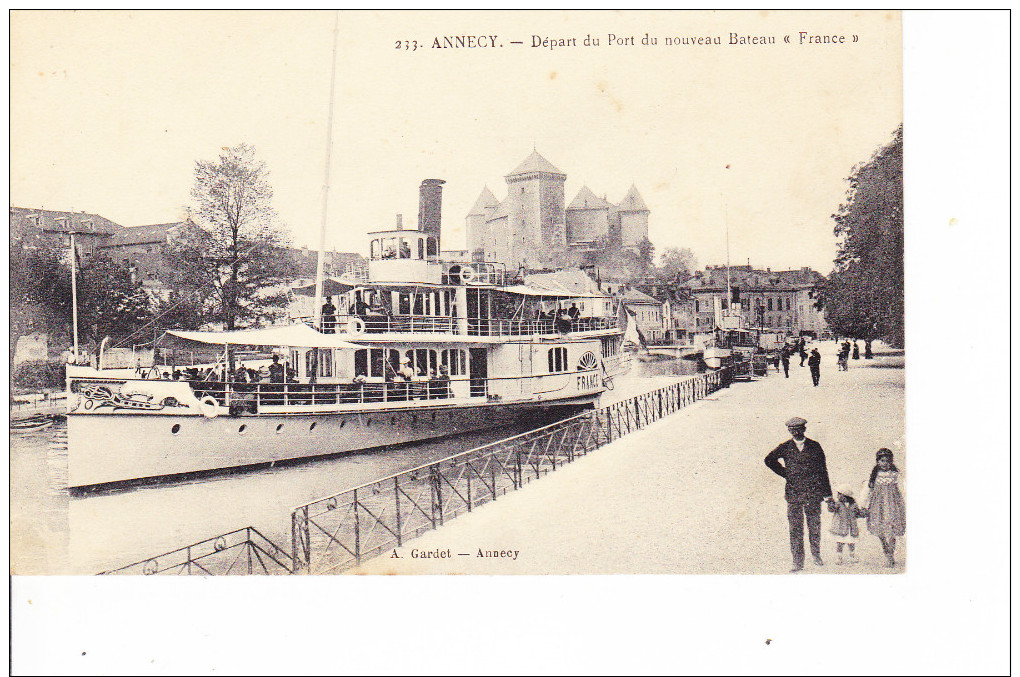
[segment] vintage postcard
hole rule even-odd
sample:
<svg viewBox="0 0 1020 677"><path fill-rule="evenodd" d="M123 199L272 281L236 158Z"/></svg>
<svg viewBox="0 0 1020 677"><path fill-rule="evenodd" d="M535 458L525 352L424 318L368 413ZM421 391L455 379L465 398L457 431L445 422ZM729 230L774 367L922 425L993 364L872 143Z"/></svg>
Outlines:
<svg viewBox="0 0 1020 677"><path fill-rule="evenodd" d="M920 565L910 547L917 479L908 479L915 450L908 438L905 277L903 16L896 11L203 12L16 12L11 13L10 280L11 340L11 574L131 577L134 592L155 576L313 576L334 593L354 575L672 575L781 576L783 589L814 585L805 576L849 577L888 592Z"/></svg>

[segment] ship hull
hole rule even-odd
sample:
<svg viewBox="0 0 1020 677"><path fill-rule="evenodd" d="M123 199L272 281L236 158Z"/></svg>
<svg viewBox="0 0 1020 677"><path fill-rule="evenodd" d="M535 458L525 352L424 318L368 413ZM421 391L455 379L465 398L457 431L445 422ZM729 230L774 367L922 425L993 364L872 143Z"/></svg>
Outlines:
<svg viewBox="0 0 1020 677"><path fill-rule="evenodd" d="M291 414L216 417L121 414L93 415L68 415L69 457L69 487L78 490L133 484L168 477L189 476L334 455L405 444L505 426L531 419L540 420L592 406L598 394L554 401L436 408L396 409L309 415Z"/></svg>

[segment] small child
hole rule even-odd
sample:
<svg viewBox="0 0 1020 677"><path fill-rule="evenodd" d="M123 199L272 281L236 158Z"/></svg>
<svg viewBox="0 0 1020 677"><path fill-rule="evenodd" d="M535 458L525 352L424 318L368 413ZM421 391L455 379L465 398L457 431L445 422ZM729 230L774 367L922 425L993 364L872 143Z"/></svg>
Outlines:
<svg viewBox="0 0 1020 677"><path fill-rule="evenodd" d="M905 533L905 507L898 485L899 472L893 461L893 452L887 448L881 448L876 455L876 464L871 474L868 484L870 491L869 505L867 513L867 522L868 530L880 539L887 561L886 567L895 567L894 558L896 539Z"/></svg>
<svg viewBox="0 0 1020 677"><path fill-rule="evenodd" d="M859 561L854 552L859 535L857 519L864 516L865 512L856 504L852 488L844 484L837 488L837 498L828 502L828 509L833 515L830 531L836 538L837 564L844 564L843 549L845 544L848 550L847 564Z"/></svg>

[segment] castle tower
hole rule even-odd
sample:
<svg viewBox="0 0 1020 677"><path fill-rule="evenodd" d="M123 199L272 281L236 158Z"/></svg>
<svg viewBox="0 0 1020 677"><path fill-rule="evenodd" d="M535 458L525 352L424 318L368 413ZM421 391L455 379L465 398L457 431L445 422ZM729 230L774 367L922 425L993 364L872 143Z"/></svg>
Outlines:
<svg viewBox="0 0 1020 677"><path fill-rule="evenodd" d="M466 217L467 250L474 256L480 251L490 251L491 232L487 222L491 219L500 203L486 185Z"/></svg>
<svg viewBox="0 0 1020 677"><path fill-rule="evenodd" d="M611 205L604 199L597 197L585 184L566 210L566 235L568 244L572 246L580 244L594 243L599 240L608 236L610 227L609 221Z"/></svg>
<svg viewBox="0 0 1020 677"><path fill-rule="evenodd" d="M566 248L566 241L564 185L567 176L534 150L515 170L505 177L508 185L509 229L513 240L512 247L516 248L519 242L525 255L526 264L532 266L542 265L552 252L561 251Z"/></svg>
<svg viewBox="0 0 1020 677"><path fill-rule="evenodd" d="M621 246L631 248L636 248L642 240L648 237L648 223L650 211L634 185L632 185L625 197L618 206L619 211Z"/></svg>

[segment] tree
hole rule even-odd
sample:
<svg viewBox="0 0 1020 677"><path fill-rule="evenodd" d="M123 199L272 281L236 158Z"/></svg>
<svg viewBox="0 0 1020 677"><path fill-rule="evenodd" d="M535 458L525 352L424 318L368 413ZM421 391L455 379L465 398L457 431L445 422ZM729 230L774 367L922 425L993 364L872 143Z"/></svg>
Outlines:
<svg viewBox="0 0 1020 677"><path fill-rule="evenodd" d="M655 246L646 236L638 243L637 250L640 263L644 273L647 273L649 269L653 267L654 261Z"/></svg>
<svg viewBox="0 0 1020 677"><path fill-rule="evenodd" d="M12 323L12 330L19 334L31 329L40 329L69 339L73 331L71 276L69 261L70 252L48 238L36 238L29 241L13 241L11 251L11 290L13 307L28 310L20 321ZM128 335L146 323L151 315L152 302L139 281L134 279L126 268L102 254L92 259L77 262L78 326L80 341L99 343L104 337L119 338Z"/></svg>
<svg viewBox="0 0 1020 677"><path fill-rule="evenodd" d="M677 282L686 282L697 269L697 260L691 249L685 248L667 247L660 256L660 264L658 270L659 276L666 280Z"/></svg>
<svg viewBox="0 0 1020 677"><path fill-rule="evenodd" d="M878 150L867 162L855 167L850 177L846 200L832 217L835 222L834 232L839 239L835 268L818 290L816 306L825 309L827 323L837 334L865 340L880 338L897 347L904 345L903 212L902 155L902 125L895 131L893 141Z"/></svg>
<svg viewBox="0 0 1020 677"><path fill-rule="evenodd" d="M168 249L168 264L178 273L174 291L178 299L206 299L208 303L196 305L205 321L220 322L227 330L277 319L290 298L284 286L296 273L296 267L286 248L289 241L272 206L273 193L268 181L268 171L251 146L243 144L223 150L216 162L197 161L195 169L192 216L198 227L182 233Z"/></svg>

